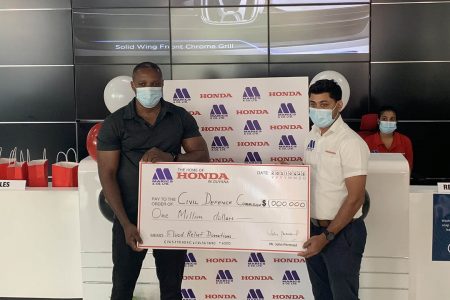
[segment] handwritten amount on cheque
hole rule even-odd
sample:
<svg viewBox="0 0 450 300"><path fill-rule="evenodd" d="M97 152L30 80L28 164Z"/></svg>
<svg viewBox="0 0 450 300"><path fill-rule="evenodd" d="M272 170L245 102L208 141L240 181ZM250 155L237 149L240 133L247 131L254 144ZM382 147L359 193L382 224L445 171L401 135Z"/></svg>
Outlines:
<svg viewBox="0 0 450 300"><path fill-rule="evenodd" d="M229 222L256 222L247 216L241 217L231 214L231 211L237 212L230 209L227 213L227 207L254 208L262 208L307 209L307 202L303 200L271 199L249 199L242 193L234 197L226 197L232 200L214 200L210 192L202 193L204 194L183 192L176 197L151 197L151 203L153 207L152 212L152 218L156 220L178 221ZM217 238L234 239L232 234L220 232L216 233L209 230L203 231L187 230L178 232L174 230L168 230L164 233L151 233L150 236L155 237L182 238ZM295 240L300 233L296 230L275 230L269 229L265 234L275 240ZM283 221L278 219L269 221L280 224ZM214 209L197 209L194 207L210 207Z"/></svg>

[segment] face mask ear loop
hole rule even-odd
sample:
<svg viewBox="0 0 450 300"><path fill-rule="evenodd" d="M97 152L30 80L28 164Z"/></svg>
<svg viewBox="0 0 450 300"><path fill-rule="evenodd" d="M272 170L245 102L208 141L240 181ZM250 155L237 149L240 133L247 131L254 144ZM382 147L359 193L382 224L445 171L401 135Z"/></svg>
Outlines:
<svg viewBox="0 0 450 300"><path fill-rule="evenodd" d="M332 110L332 115L334 110L336 107L337 109L338 104L337 101L333 109ZM336 115L336 118L334 118L332 117L333 122L337 119L338 115Z"/></svg>

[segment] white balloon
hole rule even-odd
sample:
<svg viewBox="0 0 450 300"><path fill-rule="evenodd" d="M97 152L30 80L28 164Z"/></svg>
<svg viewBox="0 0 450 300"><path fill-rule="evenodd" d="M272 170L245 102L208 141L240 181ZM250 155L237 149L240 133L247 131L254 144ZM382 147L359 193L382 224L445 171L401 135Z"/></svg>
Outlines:
<svg viewBox="0 0 450 300"><path fill-rule="evenodd" d="M112 113L126 105L134 98L135 94L131 87L130 83L133 79L129 76L117 76L109 81L105 87L104 92L104 101L107 108Z"/></svg>
<svg viewBox="0 0 450 300"><path fill-rule="evenodd" d="M314 83L319 80L326 79L331 79L335 81L341 88L342 92L342 96L343 106L341 110L342 111L348 103L350 95L350 87L348 82L346 78L341 74L335 71L328 70L319 73L312 79L310 85Z"/></svg>

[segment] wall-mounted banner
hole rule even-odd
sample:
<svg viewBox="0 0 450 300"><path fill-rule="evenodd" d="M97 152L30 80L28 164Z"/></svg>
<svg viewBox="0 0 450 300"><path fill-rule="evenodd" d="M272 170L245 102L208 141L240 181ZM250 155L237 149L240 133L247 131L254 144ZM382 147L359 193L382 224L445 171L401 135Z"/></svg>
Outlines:
<svg viewBox="0 0 450 300"><path fill-rule="evenodd" d="M183 107L187 110L196 118L203 136L208 144L212 161L219 162L273 163L283 161L295 164L301 163L303 155L302 147L305 136L309 130L308 107L308 77L283 77L281 78L253 78L231 79L193 80L173 80L165 81L164 92L165 99Z"/></svg>
<svg viewBox="0 0 450 300"><path fill-rule="evenodd" d="M179 249L194 249L294 253L304 250L302 246L309 236L309 166L295 165L204 164L189 164L167 163L154 164L141 162L140 166L139 211L138 226L143 242L139 247L148 248Z"/></svg>
<svg viewBox="0 0 450 300"><path fill-rule="evenodd" d="M433 194L433 233L432 256L432 261L450 261L450 194Z"/></svg>
<svg viewBox="0 0 450 300"><path fill-rule="evenodd" d="M254 164L284 162L291 164L301 164L303 156L303 143L309 128L308 105L308 77L278 77L276 78L255 78L188 80L166 80L164 86L164 99L183 107L191 113L197 121L203 136L208 144L211 161L217 163L250 163ZM294 254L280 253L267 253L259 251L239 252L206 250L189 251L186 257L186 266L182 294L182 300L225 299L255 300L282 299L313 299L305 262L305 259Z"/></svg>

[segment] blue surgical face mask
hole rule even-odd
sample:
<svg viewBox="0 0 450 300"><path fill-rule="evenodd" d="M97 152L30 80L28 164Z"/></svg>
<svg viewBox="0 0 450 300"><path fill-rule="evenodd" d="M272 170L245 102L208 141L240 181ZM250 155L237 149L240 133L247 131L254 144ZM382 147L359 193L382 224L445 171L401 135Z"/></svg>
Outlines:
<svg viewBox="0 0 450 300"><path fill-rule="evenodd" d="M393 132L397 129L395 121L380 121L379 126L380 132L387 134L389 134Z"/></svg>
<svg viewBox="0 0 450 300"><path fill-rule="evenodd" d="M334 118L333 120L332 114L334 110L337 106L337 103L333 109L325 109L309 108L309 116L314 124L315 125L320 128L326 128L332 125L335 120Z"/></svg>
<svg viewBox="0 0 450 300"><path fill-rule="evenodd" d="M136 88L136 97L139 102L145 107L148 108L152 108L156 106L159 102L162 97L162 87L138 87L140 88Z"/></svg>

